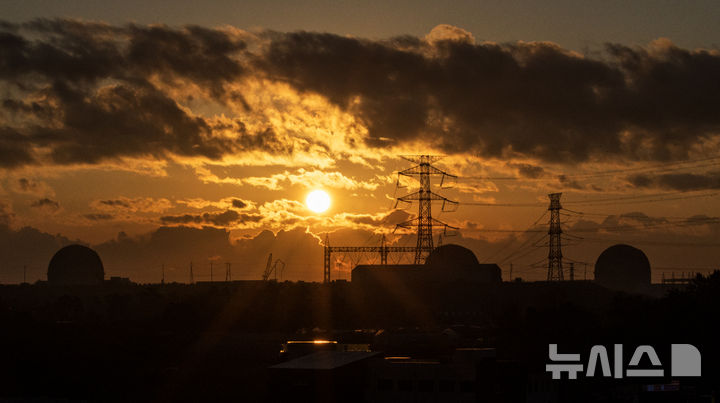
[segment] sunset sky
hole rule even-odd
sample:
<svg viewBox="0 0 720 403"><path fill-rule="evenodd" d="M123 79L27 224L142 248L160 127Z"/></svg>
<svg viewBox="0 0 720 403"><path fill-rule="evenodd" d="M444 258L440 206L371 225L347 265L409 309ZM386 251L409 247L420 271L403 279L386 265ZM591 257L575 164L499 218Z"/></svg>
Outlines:
<svg viewBox="0 0 720 403"><path fill-rule="evenodd" d="M396 244L413 245L412 234L391 233L396 224L412 217L418 206L395 205L394 198L413 191L413 180L398 180L397 171L411 166L400 154L444 154L437 166L460 177L437 191L460 203L456 212L442 212L438 203L434 216L461 230L445 240L471 247L481 261L500 263L505 277L513 263L513 276L543 280L548 193L562 192L567 245L564 250L581 278L604 248L621 241L644 249L653 265L655 282L666 272L716 269L720 251L720 6L716 1L556 2L429 2L248 2L130 1L109 5L94 1L23 1L0 3L0 271L0 282L20 282L26 265L28 281L44 279L48 260L61 245L77 241L95 247L104 261L106 274L144 282L159 282L163 263L168 281L188 281L188 266L193 261L196 280L208 280L211 261L217 278L224 278L224 262L232 262L234 279L259 279L269 252L286 262L285 279L316 281L322 279L322 240L328 232L333 245L375 245L383 232ZM325 213L314 213L304 204L307 194L320 188L330 194L331 206ZM346 278L357 257L340 255L334 278Z"/></svg>

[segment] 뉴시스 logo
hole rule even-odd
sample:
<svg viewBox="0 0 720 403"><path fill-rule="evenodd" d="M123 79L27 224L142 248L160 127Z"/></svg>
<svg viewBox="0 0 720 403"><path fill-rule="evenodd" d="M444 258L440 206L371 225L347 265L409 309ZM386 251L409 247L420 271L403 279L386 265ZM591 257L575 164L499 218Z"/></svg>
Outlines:
<svg viewBox="0 0 720 403"><path fill-rule="evenodd" d="M552 373L552 379L560 379L563 372L568 373L568 379L577 379L578 373L585 373L585 377L594 377L599 372L605 377L621 378L626 377L662 377L666 375L665 371L666 367L661 362L654 348L648 345L640 345L635 349L625 370L623 370L623 344L613 344L613 366L611 370L609 355L606 347L602 345L596 345L591 348L587 365L585 371L579 354L558 354L558 344L549 344L549 358L552 363L546 365L546 371ZM672 344L670 358L670 375L674 377L701 377L701 355L698 349L690 344ZM649 358L652 368L646 369L639 368L640 361L645 354Z"/></svg>

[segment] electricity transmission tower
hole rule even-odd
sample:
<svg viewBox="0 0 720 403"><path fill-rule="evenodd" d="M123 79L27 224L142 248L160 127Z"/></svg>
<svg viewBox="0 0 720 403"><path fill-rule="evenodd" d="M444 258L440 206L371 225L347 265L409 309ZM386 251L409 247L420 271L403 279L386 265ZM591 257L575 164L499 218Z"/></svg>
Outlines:
<svg viewBox="0 0 720 403"><path fill-rule="evenodd" d="M450 200L432 191L430 177L434 175L441 176L440 186L442 186L446 178L456 179L456 176L445 172L431 165L443 157L438 156L424 155L415 156L403 156L403 158L418 165L397 173L401 175L411 177L417 176L420 183L420 189L416 192L397 198L396 207L399 202L411 203L413 201L419 201L418 216L405 222L398 224L396 228L417 229L417 246L387 246L384 235L379 246L331 246L327 234L324 243L324 256L323 261L324 269L323 282L328 284L331 280L330 276L332 261L331 257L333 253L341 252L352 253L379 253L381 265L387 265L388 253L413 253L415 257L414 264L422 264L427 256L433 248L432 226L441 226L445 229L457 229L432 217L432 201L442 201L442 211L455 211L459 202Z"/></svg>
<svg viewBox="0 0 720 403"><path fill-rule="evenodd" d="M398 224L396 228L408 228L417 227L417 245L415 251L415 264L422 264L433 249L433 239L432 230L433 226L442 226L446 232L447 228L457 229L432 217L432 201L442 201L444 212L446 206L457 207L458 203L432 191L431 186L431 176L441 176L441 186L446 178L457 178L456 176L443 171L431 165L443 157L427 155L417 155L413 156L402 156L402 158L417 165L399 172L400 176L417 177L420 184L420 190L398 198L397 202L405 202L418 201L418 216L403 223Z"/></svg>
<svg viewBox="0 0 720 403"><path fill-rule="evenodd" d="M560 198L562 193L554 193L548 195L550 202L548 209L550 212L550 219L548 232L549 236L548 272L547 277L547 281L564 281L562 260L561 239L562 232L560 220L560 211L562 207L560 203Z"/></svg>

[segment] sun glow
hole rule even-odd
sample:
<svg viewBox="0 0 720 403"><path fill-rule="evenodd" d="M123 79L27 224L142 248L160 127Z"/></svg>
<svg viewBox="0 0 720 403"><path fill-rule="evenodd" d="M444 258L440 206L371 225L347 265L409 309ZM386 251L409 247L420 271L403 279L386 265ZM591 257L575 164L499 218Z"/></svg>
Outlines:
<svg viewBox="0 0 720 403"><path fill-rule="evenodd" d="M308 208L314 212L319 213L326 211L329 207L331 202L330 197L325 191L319 190L315 190L308 194L306 200L306 204Z"/></svg>

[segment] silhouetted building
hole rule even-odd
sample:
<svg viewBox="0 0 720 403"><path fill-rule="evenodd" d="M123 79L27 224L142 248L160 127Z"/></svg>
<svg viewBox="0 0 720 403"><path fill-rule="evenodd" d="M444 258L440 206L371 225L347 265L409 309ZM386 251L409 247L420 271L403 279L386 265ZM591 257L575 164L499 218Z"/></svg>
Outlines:
<svg viewBox="0 0 720 403"><path fill-rule="evenodd" d="M47 276L48 282L52 285L98 285L103 283L104 277L104 268L101 260L98 254L93 250L84 246L75 244L61 248L52 258L49 263Z"/></svg>
<svg viewBox="0 0 720 403"><path fill-rule="evenodd" d="M129 277L113 276L111 276L106 282L107 284L114 285L131 285L133 284Z"/></svg>
<svg viewBox="0 0 720 403"><path fill-rule="evenodd" d="M651 280L651 269L649 261L646 256L641 250L625 244L620 244L609 247L601 253L596 262L595 267L595 281L602 286L613 289L627 291L644 291L649 289Z"/></svg>
<svg viewBox="0 0 720 403"><path fill-rule="evenodd" d="M497 402L522 402L530 400L526 390L529 373L516 362L498 361L494 348L461 348L455 350L450 357L413 358L408 356L390 357L369 361L371 377L365 391L367 401L376 402L476 402L480 401ZM550 397L546 392L543 397Z"/></svg>
<svg viewBox="0 0 720 403"><path fill-rule="evenodd" d="M282 402L366 402L363 392L368 382L368 360L379 354L377 352L361 351L319 351L269 367L271 378L270 386L271 392L274 397L273 401Z"/></svg>
<svg viewBox="0 0 720 403"><path fill-rule="evenodd" d="M518 362L497 360L495 350L488 348L461 348L451 351L449 355L416 358L409 356L391 356L378 352L353 352L321 351L290 360L270 367L271 391L275 401L349 402L475 402L480 401L501 402L554 401L554 391L548 377L534 377ZM540 388L531 389L526 386L540 384Z"/></svg>
<svg viewBox="0 0 720 403"><path fill-rule="evenodd" d="M352 283L363 285L370 283L380 283L386 286L417 283L424 284L437 284L463 282L473 283L494 284L501 282L501 269L495 264L480 264L472 251L459 245L449 244L438 247L431 252L424 265L358 265L352 272Z"/></svg>

